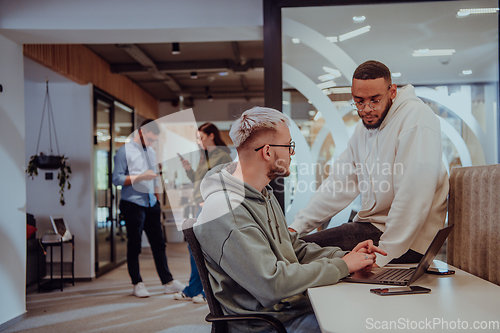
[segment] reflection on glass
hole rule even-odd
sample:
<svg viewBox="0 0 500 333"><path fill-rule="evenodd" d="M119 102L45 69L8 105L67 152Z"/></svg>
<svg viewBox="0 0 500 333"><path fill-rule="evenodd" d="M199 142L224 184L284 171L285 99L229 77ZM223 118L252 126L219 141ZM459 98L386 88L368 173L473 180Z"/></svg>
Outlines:
<svg viewBox="0 0 500 333"><path fill-rule="evenodd" d="M418 96L433 109L440 118L443 137L443 160L449 169L458 166L498 163L498 14L456 15L460 8L499 7L496 0L446 1L420 3L412 2L388 4L282 8L283 90L284 112L291 117L298 129L293 135L294 141L307 143L307 147L301 147L292 158L292 174L286 182L292 194L285 197L287 220L291 221L299 208L294 202L303 206L328 174L329 166L344 149L359 119L358 115L349 105L351 100L350 87L353 70L362 62L372 59L382 61L393 71L392 80L400 88L407 84L415 85ZM446 55L438 50L454 50ZM304 180L313 183L304 185Z"/></svg>

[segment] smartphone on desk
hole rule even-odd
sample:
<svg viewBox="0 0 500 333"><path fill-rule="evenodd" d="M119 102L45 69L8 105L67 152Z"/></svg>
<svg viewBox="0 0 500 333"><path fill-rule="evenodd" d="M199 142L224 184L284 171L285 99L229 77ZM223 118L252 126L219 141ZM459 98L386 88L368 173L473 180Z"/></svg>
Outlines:
<svg viewBox="0 0 500 333"><path fill-rule="evenodd" d="M439 275L451 275L456 273L454 272L456 271L447 269L441 268L428 268L426 272L426 273L430 274Z"/></svg>
<svg viewBox="0 0 500 333"><path fill-rule="evenodd" d="M419 286L407 286L403 287L385 288L370 289L370 292L382 296L394 295L415 294L430 293L431 289Z"/></svg>

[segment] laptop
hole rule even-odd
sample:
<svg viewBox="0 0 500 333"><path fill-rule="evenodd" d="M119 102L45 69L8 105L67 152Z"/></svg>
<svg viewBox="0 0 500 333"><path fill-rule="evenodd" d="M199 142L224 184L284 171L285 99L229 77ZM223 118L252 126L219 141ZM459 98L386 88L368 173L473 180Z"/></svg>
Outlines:
<svg viewBox="0 0 500 333"><path fill-rule="evenodd" d="M55 216L50 216L50 217L55 234L60 236L63 242L68 241L72 238L72 236L68 228L66 223L63 218L63 216L57 215L53 215Z"/></svg>
<svg viewBox="0 0 500 333"><path fill-rule="evenodd" d="M454 225L452 225L438 231L436 235L419 263L417 267L407 268L391 268L389 267L375 268L370 271L358 271L341 280L347 282L363 283L376 284L393 285L408 286L424 275L438 253L452 229Z"/></svg>

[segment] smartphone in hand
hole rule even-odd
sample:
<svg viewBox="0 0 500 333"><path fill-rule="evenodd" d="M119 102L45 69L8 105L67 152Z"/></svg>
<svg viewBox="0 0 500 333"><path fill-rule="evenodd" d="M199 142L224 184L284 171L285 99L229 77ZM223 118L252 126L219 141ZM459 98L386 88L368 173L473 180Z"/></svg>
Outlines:
<svg viewBox="0 0 500 333"><path fill-rule="evenodd" d="M181 160L182 161L186 160L178 153L177 154Z"/></svg>
<svg viewBox="0 0 500 333"><path fill-rule="evenodd" d="M405 286L405 287L383 288L374 289L370 289L370 292L381 296L398 295L411 294L415 294L430 293L431 289L419 286Z"/></svg>

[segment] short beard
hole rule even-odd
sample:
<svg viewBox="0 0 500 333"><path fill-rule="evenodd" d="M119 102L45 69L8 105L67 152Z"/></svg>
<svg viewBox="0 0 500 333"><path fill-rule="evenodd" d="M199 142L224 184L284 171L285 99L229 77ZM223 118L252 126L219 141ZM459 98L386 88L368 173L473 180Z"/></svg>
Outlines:
<svg viewBox="0 0 500 333"><path fill-rule="evenodd" d="M379 128L382 123L386 117L390 108L392 105L392 101L390 100L384 111L381 116L378 122L372 125L370 125L366 124L363 120L363 125L364 125L366 129L371 130Z"/></svg>
<svg viewBox="0 0 500 333"><path fill-rule="evenodd" d="M281 162L286 162L282 159L277 159L273 164L267 174L268 178L271 180L273 180L279 177L288 177L290 174L290 169L283 163Z"/></svg>

